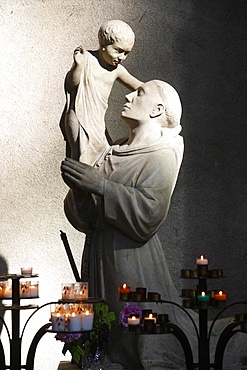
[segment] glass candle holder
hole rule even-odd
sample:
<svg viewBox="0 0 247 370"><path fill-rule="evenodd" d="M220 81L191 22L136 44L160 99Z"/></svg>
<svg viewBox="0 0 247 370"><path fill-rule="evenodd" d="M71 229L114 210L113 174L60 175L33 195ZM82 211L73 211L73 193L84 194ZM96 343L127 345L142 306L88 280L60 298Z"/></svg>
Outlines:
<svg viewBox="0 0 247 370"><path fill-rule="evenodd" d="M30 284L29 294L30 298L38 298L39 296L39 282L37 281L32 281Z"/></svg>
<svg viewBox="0 0 247 370"><path fill-rule="evenodd" d="M88 309L86 309L86 310L82 312L81 317L81 329L85 331L89 331L93 329L93 327L94 313Z"/></svg>
<svg viewBox="0 0 247 370"><path fill-rule="evenodd" d="M118 287L119 299L122 300L127 300L129 299L130 287L126 285L128 284L123 284L123 285Z"/></svg>
<svg viewBox="0 0 247 370"><path fill-rule="evenodd" d="M80 306L80 310L81 308L82 312L84 312L88 311L92 313L93 311L93 304L89 303L81 303Z"/></svg>
<svg viewBox="0 0 247 370"><path fill-rule="evenodd" d="M136 293L141 295L141 300L144 301L146 300L146 296L147 290L145 287L137 287L136 289Z"/></svg>
<svg viewBox="0 0 247 370"><path fill-rule="evenodd" d="M63 283L62 286L62 299L67 300L71 300L75 299L74 284L75 283Z"/></svg>
<svg viewBox="0 0 247 370"><path fill-rule="evenodd" d="M88 282L78 282L74 284L74 288L75 298L77 300L83 299L87 299L88 297Z"/></svg>
<svg viewBox="0 0 247 370"><path fill-rule="evenodd" d="M152 333L153 331L153 330L155 323L155 319L150 317L146 318L144 318L144 327L143 329L145 333Z"/></svg>
<svg viewBox="0 0 247 370"><path fill-rule="evenodd" d="M52 314L58 313L63 314L64 312L64 305L62 304L61 304L54 303L50 304L50 318L52 318Z"/></svg>
<svg viewBox="0 0 247 370"><path fill-rule="evenodd" d="M21 274L24 276L29 277L33 274L32 273L33 268L31 267L22 267L21 270Z"/></svg>
<svg viewBox="0 0 247 370"><path fill-rule="evenodd" d="M148 299L149 301L158 302L161 300L161 295L157 292L148 292Z"/></svg>
<svg viewBox="0 0 247 370"><path fill-rule="evenodd" d="M81 314L77 313L73 311L68 315L66 317L67 324L67 328L69 332L80 332L81 330L81 325L82 327L81 320Z"/></svg>
<svg viewBox="0 0 247 370"><path fill-rule="evenodd" d="M66 322L65 315L61 314L57 312L53 312L51 315L52 326L52 330L55 331L65 331L66 326Z"/></svg>
<svg viewBox="0 0 247 370"><path fill-rule="evenodd" d="M10 278L9 280L1 282L0 287L0 294L2 299L11 299L12 297L12 282Z"/></svg>
<svg viewBox="0 0 247 370"><path fill-rule="evenodd" d="M198 277L207 277L208 275L208 259L203 256L202 254L201 257L196 259L197 269L198 273Z"/></svg>
<svg viewBox="0 0 247 370"><path fill-rule="evenodd" d="M0 299L3 299L5 290L5 282L1 281L0 284Z"/></svg>
<svg viewBox="0 0 247 370"><path fill-rule="evenodd" d="M29 298L30 296L30 288L31 282L29 281L22 281L20 284L20 298Z"/></svg>

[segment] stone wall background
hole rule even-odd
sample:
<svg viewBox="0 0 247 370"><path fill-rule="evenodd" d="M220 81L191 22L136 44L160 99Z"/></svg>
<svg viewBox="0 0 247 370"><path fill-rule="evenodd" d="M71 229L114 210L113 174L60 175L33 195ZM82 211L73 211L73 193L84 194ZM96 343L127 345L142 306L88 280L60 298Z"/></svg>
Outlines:
<svg viewBox="0 0 247 370"><path fill-rule="evenodd" d="M224 268L226 279L215 282L211 288L222 288L227 292L230 302L246 299L247 284L246 273L247 256L246 199L246 156L247 152L246 127L246 17L247 6L245 1L219 0L200 2L193 0L141 0L80 0L2 0L0 6L0 100L0 121L1 129L0 142L2 153L0 160L1 201L0 218L0 273L18 273L22 265L32 265L35 272L40 273L40 294L39 305L60 298L61 283L72 281L73 275L59 233L60 229L66 232L79 269L83 237L70 226L63 213L63 199L67 190L60 177L60 163L65 154L65 147L58 125L64 102L63 83L64 77L72 62L72 52L80 43L88 49L98 48L97 33L100 24L109 19L121 19L130 24L136 35L136 43L125 64L128 70L141 80L161 79L170 83L179 91L183 105L183 134L185 141L185 156L167 222L159 232L174 280L179 290L186 285L179 277L181 268L195 268L195 258L203 253L209 258L210 268ZM65 359L61 353L62 345L54 340L51 334L47 334L40 342L36 355L35 370L55 370L60 359ZM107 122L112 137L126 133L124 125L118 117L127 90L116 83L110 100ZM41 325L47 322L50 313L48 308L42 311L28 328L23 340L23 361L31 339ZM26 311L21 314L23 324L30 313ZM3 344L8 343L4 329L2 334ZM10 312L5 315L6 322L10 323Z"/></svg>

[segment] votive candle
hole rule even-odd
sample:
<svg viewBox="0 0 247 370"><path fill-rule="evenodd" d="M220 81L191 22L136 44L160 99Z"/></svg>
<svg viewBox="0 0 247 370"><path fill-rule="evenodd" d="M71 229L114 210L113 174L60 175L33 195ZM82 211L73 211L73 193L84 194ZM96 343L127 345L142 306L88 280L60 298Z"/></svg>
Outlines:
<svg viewBox="0 0 247 370"><path fill-rule="evenodd" d="M65 331L65 316L60 314L61 313L55 313L55 312L51 314L52 324L52 330L55 331Z"/></svg>
<svg viewBox="0 0 247 370"><path fill-rule="evenodd" d="M127 319L128 323L128 325L139 325L140 323L140 317L139 317L134 316L130 317Z"/></svg>
<svg viewBox="0 0 247 370"><path fill-rule="evenodd" d="M82 330L89 331L87 330L92 330L93 326L93 322L94 314L90 312L88 310L84 313L82 313L82 321L81 319Z"/></svg>
<svg viewBox="0 0 247 370"><path fill-rule="evenodd" d="M71 331L80 331L81 329L81 316L76 314L75 312L72 312L72 314L68 316L68 330Z"/></svg>

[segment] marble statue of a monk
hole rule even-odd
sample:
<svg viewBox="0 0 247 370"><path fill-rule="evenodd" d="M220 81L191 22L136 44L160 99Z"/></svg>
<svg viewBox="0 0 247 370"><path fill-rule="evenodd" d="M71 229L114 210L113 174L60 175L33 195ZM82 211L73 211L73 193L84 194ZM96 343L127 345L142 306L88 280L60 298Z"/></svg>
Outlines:
<svg viewBox="0 0 247 370"><path fill-rule="evenodd" d="M139 286L146 287L148 291L155 291L161 294L162 299L180 302L177 291L172 281L167 264L165 254L158 237L157 232L166 218L182 160L184 145L180 134L181 128L180 121L182 109L178 94L172 86L162 81L155 80L144 83L137 90L127 95L121 114L122 120L128 125L130 132L129 137L106 150L98 160L96 168L69 158L64 160L61 165L62 177L70 189L65 201L65 212L68 219L75 228L85 233L88 239L85 244L82 265L82 279L89 282L90 295L104 298L109 304L109 308L118 314L123 308L123 303L118 301L118 287L126 281L132 288ZM169 335L154 336L119 334L117 327L111 335L112 339L109 352L112 369L127 369L131 370L148 369L184 369L183 353L176 339ZM181 313L170 307L169 312L170 320L186 331L189 325ZM160 312L164 312L165 307L160 307Z"/></svg>

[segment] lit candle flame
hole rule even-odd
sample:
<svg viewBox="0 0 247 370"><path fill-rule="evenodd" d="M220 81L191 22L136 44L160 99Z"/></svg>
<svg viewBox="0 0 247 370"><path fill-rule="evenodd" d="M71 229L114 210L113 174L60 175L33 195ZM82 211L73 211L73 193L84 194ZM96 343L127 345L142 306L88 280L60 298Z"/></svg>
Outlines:
<svg viewBox="0 0 247 370"><path fill-rule="evenodd" d="M85 313L87 315L89 315L89 311L87 309Z"/></svg>
<svg viewBox="0 0 247 370"><path fill-rule="evenodd" d="M134 316L132 316L132 320L135 320L137 318Z"/></svg>
<svg viewBox="0 0 247 370"><path fill-rule="evenodd" d="M219 295L222 295L224 293L221 291L219 291Z"/></svg>
<svg viewBox="0 0 247 370"><path fill-rule="evenodd" d="M152 319L153 317L153 315L151 314L149 314L149 319Z"/></svg>
<svg viewBox="0 0 247 370"><path fill-rule="evenodd" d="M123 284L123 289L126 289L127 285L125 284Z"/></svg>
<svg viewBox="0 0 247 370"><path fill-rule="evenodd" d="M205 296L205 292L202 292L202 296Z"/></svg>
<svg viewBox="0 0 247 370"><path fill-rule="evenodd" d="M204 256L202 254L200 258L202 261L204 258Z"/></svg>

